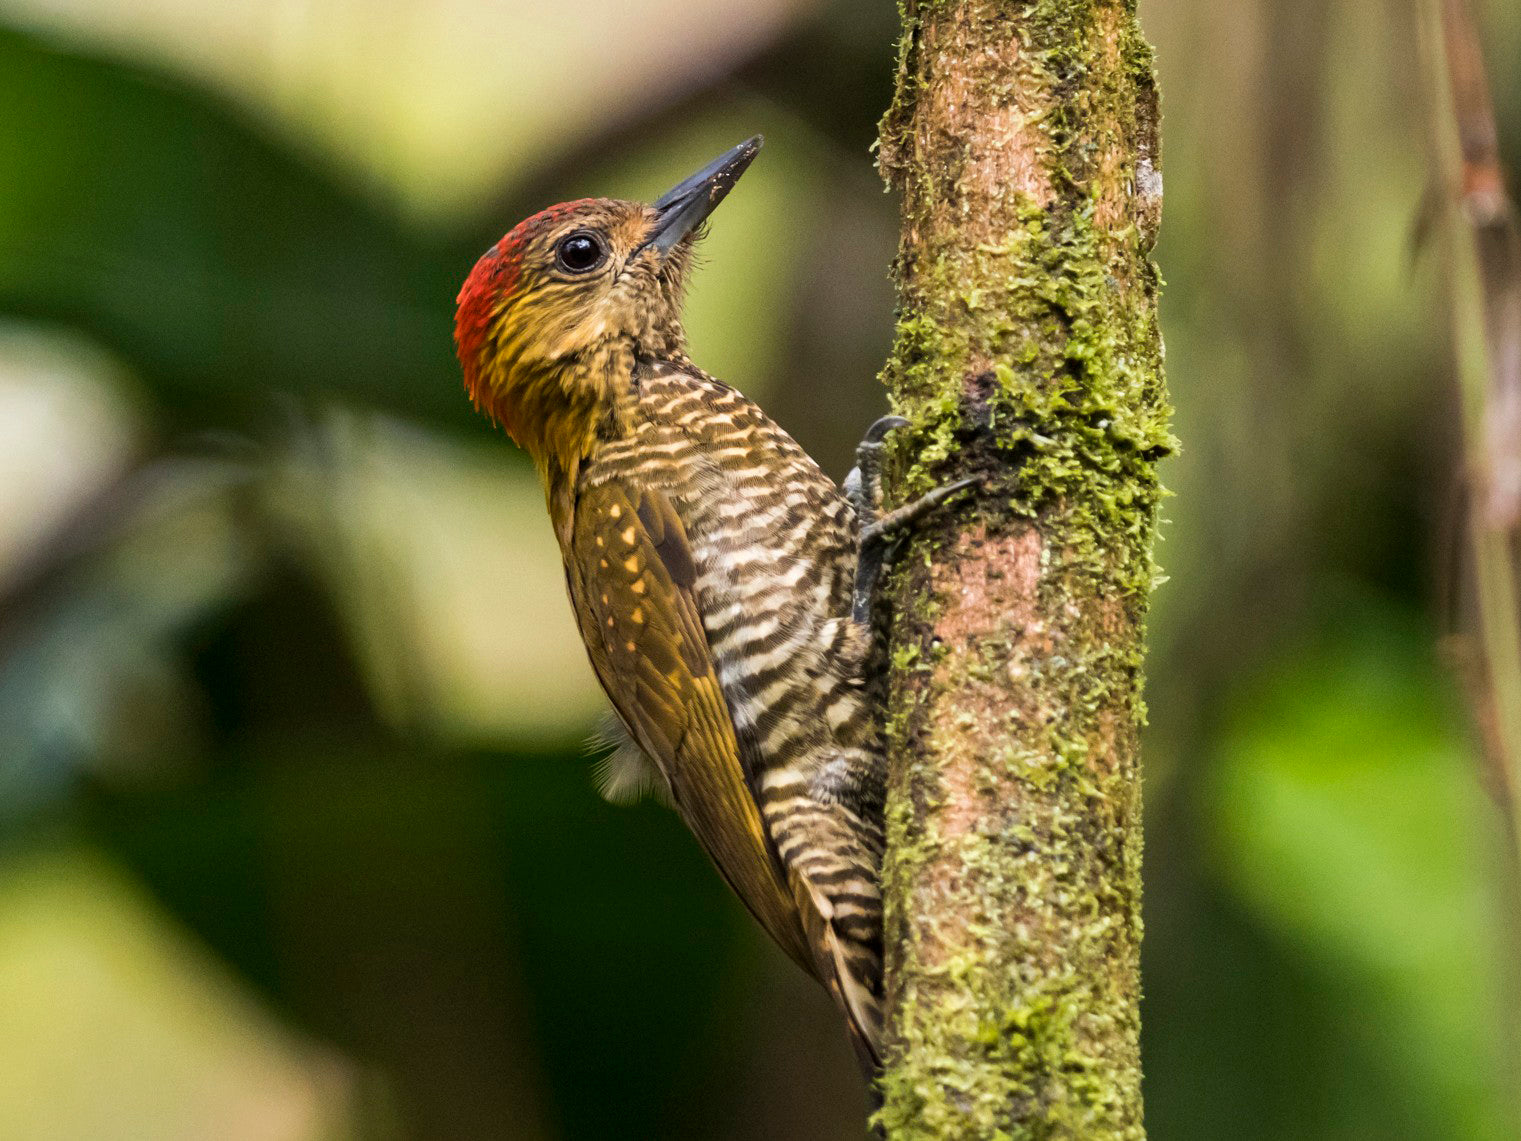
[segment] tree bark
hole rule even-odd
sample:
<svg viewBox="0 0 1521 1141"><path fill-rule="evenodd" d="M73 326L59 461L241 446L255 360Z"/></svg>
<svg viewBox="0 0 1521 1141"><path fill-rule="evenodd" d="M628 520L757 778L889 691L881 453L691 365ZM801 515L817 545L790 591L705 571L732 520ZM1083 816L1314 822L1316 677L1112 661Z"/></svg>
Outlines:
<svg viewBox="0 0 1521 1141"><path fill-rule="evenodd" d="M1138 759L1144 617L1156 573L1150 555L1160 489L1155 464L1171 447L1156 302L1160 281L1150 257L1162 204L1153 62L1129 0L906 0L895 101L881 125L880 168L902 197L897 342L884 376L896 410L910 419L887 463L887 499L898 503L955 478L979 476L983 488L921 529L895 563L885 618L890 778L885 872L888 1046L878 1122L890 1138L1142 1138L1139 1050L1141 801Z"/></svg>

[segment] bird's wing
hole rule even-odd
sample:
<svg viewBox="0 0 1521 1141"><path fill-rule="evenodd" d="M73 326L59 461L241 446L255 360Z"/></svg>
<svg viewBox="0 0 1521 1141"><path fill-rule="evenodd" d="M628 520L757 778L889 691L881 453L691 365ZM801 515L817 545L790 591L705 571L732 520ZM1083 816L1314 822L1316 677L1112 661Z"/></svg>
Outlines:
<svg viewBox="0 0 1521 1141"><path fill-rule="evenodd" d="M775 857L743 767L730 713L716 676L695 593L697 572L684 528L670 500L662 492L612 481L583 487L577 496L566 569L584 640L599 680L636 743L663 771L679 811L732 888L777 942L806 970L817 972L793 896Z"/></svg>

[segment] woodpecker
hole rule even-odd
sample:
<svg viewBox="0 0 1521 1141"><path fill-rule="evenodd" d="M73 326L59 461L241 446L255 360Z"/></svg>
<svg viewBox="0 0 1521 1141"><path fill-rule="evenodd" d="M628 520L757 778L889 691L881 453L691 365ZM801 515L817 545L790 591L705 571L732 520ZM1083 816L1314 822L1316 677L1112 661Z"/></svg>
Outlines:
<svg viewBox="0 0 1521 1141"><path fill-rule="evenodd" d="M760 150L759 135L731 149L651 204L588 198L551 207L521 222L478 261L459 293L454 339L471 401L530 454L541 477L575 615L595 672L634 748L615 755L610 782L627 788L647 781L667 795L732 889L784 952L824 984L843 1013L859 1058L870 1075L880 1059L882 977L879 874L883 845L884 764L879 708L867 676L869 595L893 534L961 484L878 518L875 457L898 418L879 420L861 446L862 463L843 492L789 435L740 392L703 372L688 357L680 310L694 247L706 220Z"/></svg>

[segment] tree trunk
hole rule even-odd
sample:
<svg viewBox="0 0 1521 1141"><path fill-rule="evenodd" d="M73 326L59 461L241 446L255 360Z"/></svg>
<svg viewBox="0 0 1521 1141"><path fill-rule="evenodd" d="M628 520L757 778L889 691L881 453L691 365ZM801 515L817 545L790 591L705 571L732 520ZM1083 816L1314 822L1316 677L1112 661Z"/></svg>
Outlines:
<svg viewBox="0 0 1521 1141"><path fill-rule="evenodd" d="M907 0L895 100L881 127L880 167L902 196L898 340L884 376L896 410L911 419L887 465L888 501L897 503L954 478L980 476L983 489L924 526L895 563L887 653L890 775L885 893L889 1045L878 1120L890 1138L1142 1138L1139 1052L1141 803L1138 758L1144 617L1155 574L1150 552L1160 491L1155 464L1171 447L1157 313L1158 275L1149 257L1160 217L1161 186L1152 59L1129 0Z"/></svg>

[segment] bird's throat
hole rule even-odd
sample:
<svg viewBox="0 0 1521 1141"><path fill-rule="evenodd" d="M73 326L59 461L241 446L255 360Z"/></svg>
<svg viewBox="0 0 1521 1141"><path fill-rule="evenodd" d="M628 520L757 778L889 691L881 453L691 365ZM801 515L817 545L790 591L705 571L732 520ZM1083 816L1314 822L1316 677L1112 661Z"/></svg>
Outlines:
<svg viewBox="0 0 1521 1141"><path fill-rule="evenodd" d="M512 438L531 455L542 475L549 479L551 473L573 479L583 460L594 450L599 436L616 427L632 383L634 366L632 353L611 347L529 370L518 368L508 381L491 392L491 410Z"/></svg>

